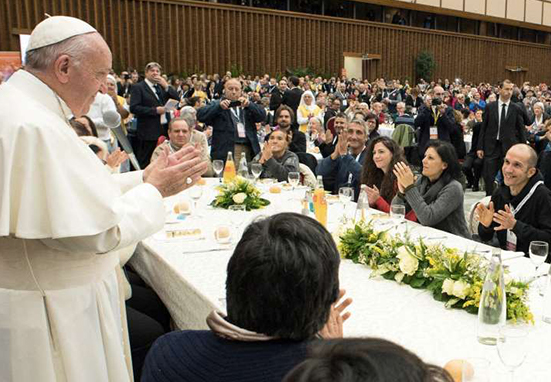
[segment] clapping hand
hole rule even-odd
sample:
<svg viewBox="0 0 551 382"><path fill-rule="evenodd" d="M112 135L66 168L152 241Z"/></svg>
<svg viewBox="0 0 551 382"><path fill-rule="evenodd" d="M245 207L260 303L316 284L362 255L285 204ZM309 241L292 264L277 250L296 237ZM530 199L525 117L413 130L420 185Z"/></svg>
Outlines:
<svg viewBox="0 0 551 382"><path fill-rule="evenodd" d="M120 150L120 148L118 148L115 150L107 157L106 162L107 165L112 168L116 168L122 163L129 158L126 152Z"/></svg>
<svg viewBox="0 0 551 382"><path fill-rule="evenodd" d="M500 225L494 228L495 231L506 230L512 230L516 224L516 220L509 206L510 205L505 205L505 210L501 210L493 214L493 221Z"/></svg>
<svg viewBox="0 0 551 382"><path fill-rule="evenodd" d="M380 192L376 185L373 185L373 188L370 187L366 185L364 189L366 190L368 198L368 201L370 206L374 206L376 202L379 198L380 196Z"/></svg>
<svg viewBox="0 0 551 382"><path fill-rule="evenodd" d="M324 142L327 144L331 144L331 143L333 140L333 134L331 130L329 129L327 129L324 135Z"/></svg>
<svg viewBox="0 0 551 382"><path fill-rule="evenodd" d="M399 190L403 193L406 188L414 184L415 178L412 171L411 171L410 167L403 162L398 162L394 167L393 172L397 178Z"/></svg>
<svg viewBox="0 0 551 382"><path fill-rule="evenodd" d="M351 315L350 311L343 314L343 311L352 303L352 299L348 298L343 301L342 300L346 292L345 290L341 289L339 292L339 296L336 302L333 304L331 306L328 320L324 327L320 330L319 335L324 339L343 338L343 324Z"/></svg>
<svg viewBox="0 0 551 382"><path fill-rule="evenodd" d="M335 149L331 156L332 159L335 160L340 156L347 154L348 148L348 139L347 134L345 130L342 130L340 134L339 133L339 138L335 147Z"/></svg>
<svg viewBox="0 0 551 382"><path fill-rule="evenodd" d="M476 206L476 212L479 221L483 226L488 227L490 226L493 220L494 212L494 206L493 202L490 202L487 208L484 204L480 203Z"/></svg>
<svg viewBox="0 0 551 382"><path fill-rule="evenodd" d="M259 159L259 163L263 164L267 161L273 157L272 149L269 142L266 142L263 148L260 160Z"/></svg>

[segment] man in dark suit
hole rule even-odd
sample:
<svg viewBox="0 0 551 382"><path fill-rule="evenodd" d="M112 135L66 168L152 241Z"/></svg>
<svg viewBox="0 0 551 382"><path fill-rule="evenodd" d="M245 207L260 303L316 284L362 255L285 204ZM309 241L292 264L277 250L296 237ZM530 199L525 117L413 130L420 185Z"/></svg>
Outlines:
<svg viewBox="0 0 551 382"><path fill-rule="evenodd" d="M297 112L303 92L298 86L300 81L298 77L292 76L289 79L289 84L290 88L284 92L282 99L282 104L290 107L293 111L295 116L297 115ZM293 127L296 127L298 130L298 125L296 121L293 123Z"/></svg>
<svg viewBox="0 0 551 382"><path fill-rule="evenodd" d="M424 159L424 154L430 140L439 140L446 141L451 143L450 133L456 128L455 121L452 108L442 102L442 98L444 91L442 87L436 86L431 95L425 96L425 104L419 108L418 115L414 122L415 128L417 128L418 140L418 147L420 158Z"/></svg>
<svg viewBox="0 0 551 382"><path fill-rule="evenodd" d="M266 114L263 107L249 101L249 99L242 94L242 84L236 79L230 79L225 82L224 89L224 97L220 100L215 100L208 105L198 110L197 117L199 121L213 127L211 153L212 160L226 160L228 152L233 152L234 157L234 161L239 162L242 153L245 153L247 160L251 161L254 156L260 152L260 147L257 134L256 123L263 122L266 118Z"/></svg>
<svg viewBox="0 0 551 382"><path fill-rule="evenodd" d="M281 105L282 103L282 99L283 95L288 88L287 86L287 82L284 78L279 81L279 87L275 87L270 94L271 94L270 99L270 104L269 106L270 110L275 112Z"/></svg>
<svg viewBox="0 0 551 382"><path fill-rule="evenodd" d="M525 143L527 139L525 126L530 122L527 115L519 105L512 102L511 98L513 90L513 85L509 80L505 80L500 87L499 101L491 102L486 105L478 141L477 154L479 158L484 159L484 164L483 177L485 184L486 195L489 196L493 193L495 177L502 165L505 154L514 144L521 143Z"/></svg>
<svg viewBox="0 0 551 382"><path fill-rule="evenodd" d="M151 156L156 146L158 139L161 135L167 136L167 128L170 117L164 106L170 98L177 100L179 99L177 92L173 89L161 75L161 67L158 63L152 62L146 65L145 72L145 80L133 86L131 91L130 112L136 116L137 120L137 128L136 137L133 143L133 148L137 159L141 168L145 168L149 164Z"/></svg>

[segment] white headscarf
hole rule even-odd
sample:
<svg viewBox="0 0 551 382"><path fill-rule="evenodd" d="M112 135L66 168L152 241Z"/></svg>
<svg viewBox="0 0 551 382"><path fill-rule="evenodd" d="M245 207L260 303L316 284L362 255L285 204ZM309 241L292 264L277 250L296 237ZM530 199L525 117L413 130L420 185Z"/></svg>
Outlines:
<svg viewBox="0 0 551 382"><path fill-rule="evenodd" d="M316 105L315 98L313 94L310 90L306 90L308 91L303 92L300 102L299 107L302 106L306 107L309 111L314 111L315 109L319 107ZM307 105L304 99L306 95L310 95L312 98L312 103L309 105Z"/></svg>

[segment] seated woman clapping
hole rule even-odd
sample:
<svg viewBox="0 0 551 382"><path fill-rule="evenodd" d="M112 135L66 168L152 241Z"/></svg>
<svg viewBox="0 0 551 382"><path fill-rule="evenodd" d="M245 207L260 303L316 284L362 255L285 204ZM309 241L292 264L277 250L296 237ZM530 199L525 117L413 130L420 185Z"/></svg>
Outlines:
<svg viewBox="0 0 551 382"><path fill-rule="evenodd" d="M464 203L464 194L462 186L458 180L461 176L461 170L454 147L448 142L435 140L430 142L425 152L422 175L415 181L414 176L410 168L403 162L397 163L394 167L394 173L397 177L399 192L394 198L392 204L402 204L411 207L415 213L419 223L457 235L471 239L465 218L463 203Z"/></svg>
<svg viewBox="0 0 551 382"><path fill-rule="evenodd" d="M296 213L282 213L254 222L248 226L228 263L226 284L227 316L214 310L206 319L210 330L187 330L169 333L156 341L147 357L141 382L203 381L280 382L286 373L305 358L308 344L321 334L324 339L342 337L342 323L350 315L342 312L352 302L349 298L338 304L344 292L339 292L339 271L340 257L332 237L325 228L313 219Z"/></svg>
<svg viewBox="0 0 551 382"><path fill-rule="evenodd" d="M388 213L390 212L390 204L398 190L398 185L396 176L393 171L394 165L400 162L406 162L403 150L398 144L389 137L380 136L370 141L367 150L367 154L363 165L361 182L362 188L366 190L370 207ZM416 221L415 213L410 209L406 214L406 218L413 221Z"/></svg>
<svg viewBox="0 0 551 382"><path fill-rule="evenodd" d="M259 163L263 165L263 170L260 176L262 178L275 178L279 181L287 181L289 172L299 172L299 160L296 154L288 150L289 145L292 139L290 131L276 130L271 133L268 140L264 145L262 152L257 155L253 160L252 163Z"/></svg>

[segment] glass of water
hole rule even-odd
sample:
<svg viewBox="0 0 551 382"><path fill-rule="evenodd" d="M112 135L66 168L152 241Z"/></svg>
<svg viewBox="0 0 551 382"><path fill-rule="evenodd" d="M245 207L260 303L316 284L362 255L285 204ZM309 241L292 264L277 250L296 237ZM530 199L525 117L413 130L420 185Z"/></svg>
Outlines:
<svg viewBox="0 0 551 382"><path fill-rule="evenodd" d="M343 208L342 222L346 222L346 208L349 202L353 200L354 191L353 188L349 187L343 187L339 188L339 200Z"/></svg>
<svg viewBox="0 0 551 382"><path fill-rule="evenodd" d="M405 219L405 213L406 209L404 205L397 204L393 204L390 208L390 217L397 222L398 225L403 223Z"/></svg>
<svg viewBox="0 0 551 382"><path fill-rule="evenodd" d="M259 163L253 163L251 166L251 171L254 177L256 183L261 174L263 170L263 168L261 164Z"/></svg>
<svg viewBox="0 0 551 382"><path fill-rule="evenodd" d="M213 169L219 179L220 184L222 181L222 180L220 176L224 168L224 162L221 160L214 160L213 163Z"/></svg>
<svg viewBox="0 0 551 382"><path fill-rule="evenodd" d="M549 246L547 242L541 241L531 241L529 247L529 254L531 261L535 267L535 277L534 282L536 287L539 288L541 283L538 282L538 271L539 267L544 263L548 255Z"/></svg>
<svg viewBox="0 0 551 382"><path fill-rule="evenodd" d="M528 338L529 331L526 327L519 325L506 325L500 328L499 336L497 340L497 348L498 354L503 364L508 370L510 373L510 381L514 382L514 373L517 368L521 366L525 359L527 354L529 345Z"/></svg>
<svg viewBox="0 0 551 382"><path fill-rule="evenodd" d="M299 183L300 179L300 173L298 172L289 172L288 175L288 181L291 185L292 187L293 192L296 186L297 187Z"/></svg>

